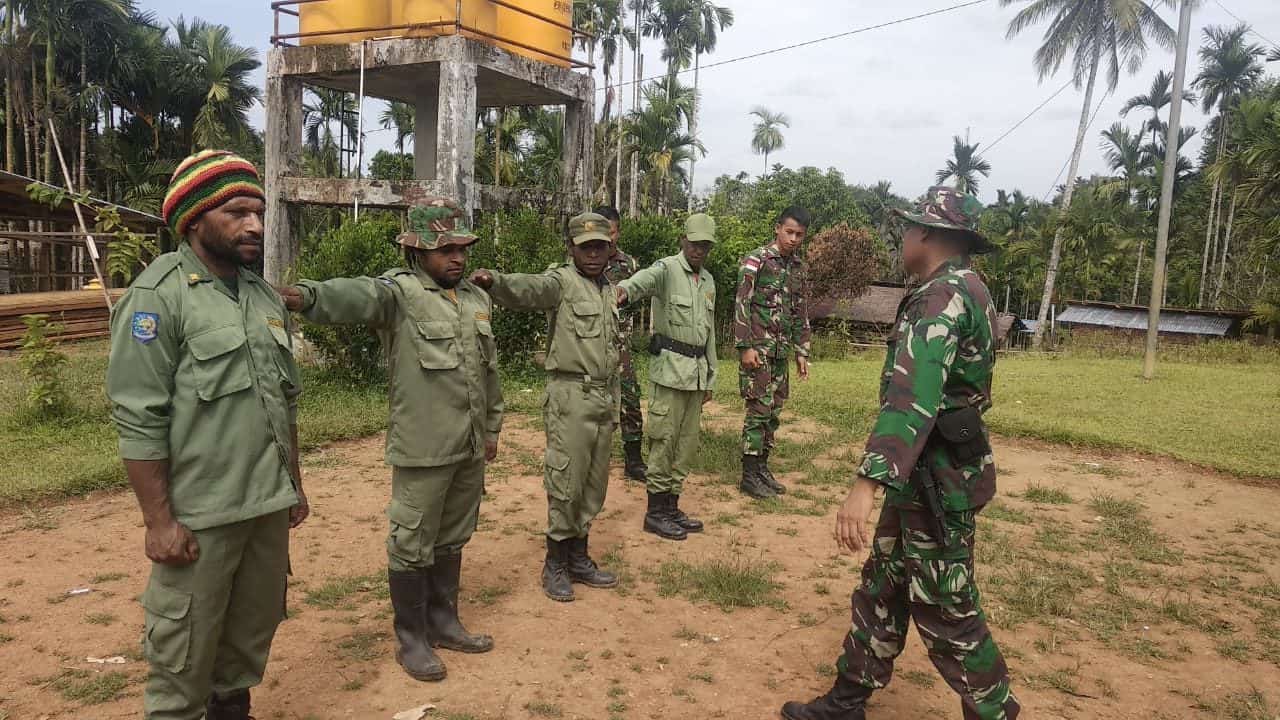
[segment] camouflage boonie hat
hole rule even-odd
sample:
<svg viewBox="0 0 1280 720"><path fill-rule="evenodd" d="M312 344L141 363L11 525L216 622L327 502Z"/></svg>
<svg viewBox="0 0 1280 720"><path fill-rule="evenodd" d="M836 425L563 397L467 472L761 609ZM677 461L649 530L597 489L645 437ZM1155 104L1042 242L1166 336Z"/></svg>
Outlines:
<svg viewBox="0 0 1280 720"><path fill-rule="evenodd" d="M601 240L612 243L610 220L600 215L588 212L573 217L569 222L568 233L573 245L581 245L596 240Z"/></svg>
<svg viewBox="0 0 1280 720"><path fill-rule="evenodd" d="M959 231L968 235L970 239L970 254L984 254L997 249L978 230L978 222L983 209L981 202L974 196L946 186L937 186L928 190L923 200L918 204L915 212L900 210L894 210L895 214L911 223L927 227Z"/></svg>
<svg viewBox="0 0 1280 720"><path fill-rule="evenodd" d="M416 204L408 211L408 230L397 237L397 242L402 246L426 250L435 250L447 245L458 245L469 246L477 241L478 237L470 231L462 217L462 210L452 201L442 198L437 198Z"/></svg>

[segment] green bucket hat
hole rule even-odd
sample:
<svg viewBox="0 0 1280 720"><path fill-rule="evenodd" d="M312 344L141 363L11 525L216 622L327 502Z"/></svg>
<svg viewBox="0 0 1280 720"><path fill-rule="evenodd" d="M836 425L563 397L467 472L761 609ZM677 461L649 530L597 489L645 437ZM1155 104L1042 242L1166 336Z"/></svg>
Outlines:
<svg viewBox="0 0 1280 720"><path fill-rule="evenodd" d="M462 211L454 202L444 198L433 198L416 204L408 211L408 229L397 237L397 242L402 246L426 250L436 250L448 245L456 245L469 246L479 239L468 227L462 217Z"/></svg>
<svg viewBox="0 0 1280 720"><path fill-rule="evenodd" d="M698 213L689 216L686 221L685 228L685 236L691 242L716 242L716 224L714 219L706 214Z"/></svg>
<svg viewBox="0 0 1280 720"><path fill-rule="evenodd" d="M568 234L574 246L581 245L596 240L601 240L612 243L610 232L611 226L609 220L599 214L587 212L574 217L569 221Z"/></svg>
<svg viewBox="0 0 1280 720"><path fill-rule="evenodd" d="M981 202L974 196L946 186L938 186L929 189L914 211L894 210L895 214L908 222L926 227L960 231L970 238L970 254L983 254L991 252L997 248L978 230L978 222L983 209Z"/></svg>

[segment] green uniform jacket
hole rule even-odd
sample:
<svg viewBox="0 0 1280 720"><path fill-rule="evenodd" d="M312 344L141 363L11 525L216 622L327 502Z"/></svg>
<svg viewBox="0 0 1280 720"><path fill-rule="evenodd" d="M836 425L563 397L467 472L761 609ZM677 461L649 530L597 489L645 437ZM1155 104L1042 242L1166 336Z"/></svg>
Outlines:
<svg viewBox="0 0 1280 720"><path fill-rule="evenodd" d="M889 487L888 503L899 504L912 501L911 473L934 429L939 412L973 406L983 413L992 405L991 387L996 356L993 330L997 316L988 291L978 274L952 259L905 297L900 306L897 323L891 334L881 381L881 408L868 440L860 474ZM968 465L955 465L944 448L931 446L927 460L942 490L945 509L959 511L983 506L995 495L996 471L991 454Z"/></svg>
<svg viewBox="0 0 1280 720"><path fill-rule="evenodd" d="M550 339L545 366L546 371L586 376L596 380L607 380L619 376L618 314L615 290L605 277L599 282L581 275L571 263L555 267L542 274L504 274L493 272L493 282L490 292L495 302L504 307L517 310L548 310Z"/></svg>
<svg viewBox="0 0 1280 720"><path fill-rule="evenodd" d="M652 382L672 389L688 391L713 389L715 380L717 358L714 328L716 288L712 276L705 268L695 274L684 255L680 253L657 261L653 265L619 284L627 292L629 303L651 298L654 332L679 342L707 349L705 357L695 359L665 349L649 364L649 377Z"/></svg>
<svg viewBox="0 0 1280 720"><path fill-rule="evenodd" d="M483 457L486 440L498 438L504 410L496 346L491 325L491 303L485 291L464 280L455 288L456 302L427 273L397 268L378 278L342 278L322 282L302 281L298 286L304 296L304 318L320 324L364 324L377 330L386 353L390 382L386 463L400 467L435 467Z"/></svg>
<svg viewBox="0 0 1280 720"><path fill-rule="evenodd" d="M753 251L744 257L740 266L733 325L735 345L739 350L754 348L764 357L786 358L792 355L807 357L810 351L811 330L807 301L804 292L803 264L797 255L783 256L775 243Z"/></svg>
<svg viewBox="0 0 1280 720"><path fill-rule="evenodd" d="M169 460L169 498L176 519L195 531L250 519L293 506L298 502L290 469L291 425L296 424L296 400L301 388L286 322L288 316L280 298L264 280L246 269L239 270L237 300L185 242L178 251L161 255L141 273L113 310L111 351L107 373L107 390L119 436L120 455L127 460Z"/></svg>

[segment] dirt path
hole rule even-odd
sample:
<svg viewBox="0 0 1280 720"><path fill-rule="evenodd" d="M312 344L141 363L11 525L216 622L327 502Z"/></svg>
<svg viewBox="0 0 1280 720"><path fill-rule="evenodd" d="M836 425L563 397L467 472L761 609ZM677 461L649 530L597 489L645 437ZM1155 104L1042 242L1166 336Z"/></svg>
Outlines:
<svg viewBox="0 0 1280 720"><path fill-rule="evenodd" d="M445 655L450 677L442 684L413 683L395 665L384 589L383 510L389 484L379 438L338 445L309 456L304 464L314 516L294 537L291 618L280 629L265 684L253 694L257 718L384 718L415 705L434 702L454 718L774 718L780 702L822 692L848 621L848 594L857 580L858 561L835 556L829 520L844 489L837 483L798 485L781 512L745 501L717 478L696 477L681 503L707 521L708 532L678 545L639 532L645 493L614 470L609 501L593 535L593 549L627 577L621 592L580 589L578 602L561 605L545 599L538 585L545 508L540 479L541 435L527 418L512 418L464 570L464 618L472 628L494 634L498 649L484 656ZM1003 498L988 513L980 541L990 563L980 569L988 609L1010 661L1027 716L1034 718L1230 718L1266 720L1280 712L1280 523L1274 515L1280 492L1164 461L1120 456L1099 457L1058 447L1004 440L998 444ZM142 616L135 599L146 580L139 519L131 495L116 492L39 510L0 515L0 719L138 717L145 665L136 654ZM672 558L695 564L715 558L776 562L780 604L724 611L709 603L662 595L655 570ZM872 703L875 718L959 717L958 705L932 669L913 631L894 683ZM1108 517L1087 500L1100 493L1140 503L1141 522L1118 545ZM1269 696L1270 715L1248 710L1253 687ZM1072 502L1034 502L1046 490L1064 490ZM88 664L86 657L124 656L123 665ZM808 440L824 431L808 423L796 426ZM88 587L92 593L68 597L68 590ZM726 427L722 408L712 431Z"/></svg>

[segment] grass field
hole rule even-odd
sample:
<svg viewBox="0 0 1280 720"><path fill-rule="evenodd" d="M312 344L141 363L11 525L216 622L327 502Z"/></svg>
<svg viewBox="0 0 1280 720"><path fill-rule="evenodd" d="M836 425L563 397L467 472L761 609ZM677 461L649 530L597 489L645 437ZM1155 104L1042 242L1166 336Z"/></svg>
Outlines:
<svg viewBox="0 0 1280 720"><path fill-rule="evenodd" d="M1003 358L997 371L996 407L989 417L994 430L1002 434L1097 447L1160 454L1236 474L1280 479L1280 467L1272 460L1274 429L1280 421L1280 370L1275 364L1165 363L1157 381L1141 382L1134 360L1036 357ZM105 368L105 342L71 346L65 377L76 407L72 417L55 423L33 421L24 406L27 383L15 358L0 359L0 502L26 502L121 485L124 479L102 385ZM870 353L843 360L816 363L810 383L793 382L791 410L847 432L854 439L866 432L873 417L880 357ZM384 427L386 414L383 389L351 386L308 369L299 423L304 447L377 433ZM507 386L508 408L514 412L535 412L539 389L512 383ZM731 363L723 363L717 390L718 398L730 406L737 404L737 373Z"/></svg>

